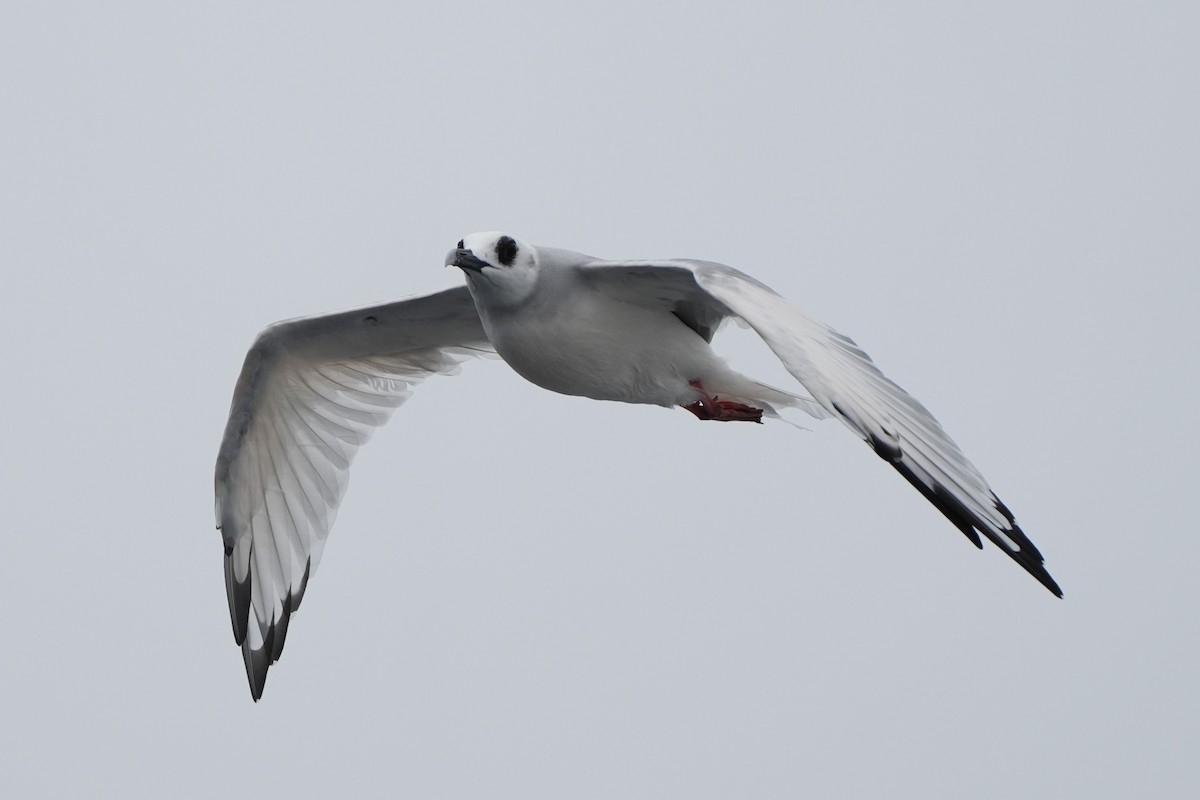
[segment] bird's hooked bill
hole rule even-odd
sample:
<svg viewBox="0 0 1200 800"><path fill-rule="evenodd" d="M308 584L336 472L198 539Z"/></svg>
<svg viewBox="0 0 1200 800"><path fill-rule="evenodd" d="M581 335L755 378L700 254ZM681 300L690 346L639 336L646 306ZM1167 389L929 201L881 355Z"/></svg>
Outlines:
<svg viewBox="0 0 1200 800"><path fill-rule="evenodd" d="M463 269L479 272L490 265L477 257L469 250L465 248L456 248L447 259L447 266L455 266Z"/></svg>

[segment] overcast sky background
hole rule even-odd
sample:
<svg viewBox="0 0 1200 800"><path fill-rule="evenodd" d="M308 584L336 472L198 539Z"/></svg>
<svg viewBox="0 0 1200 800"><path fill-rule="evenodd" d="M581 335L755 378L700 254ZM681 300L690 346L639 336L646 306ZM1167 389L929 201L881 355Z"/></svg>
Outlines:
<svg viewBox="0 0 1200 800"><path fill-rule="evenodd" d="M1194 3L605 3L244 4L6 3L0 13L0 219L4 256L3 498L8 520L0 572L5 647L0 652L0 795L310 796L635 798L824 797L1180 797L1198 788L1198 365L1200 226L1199 14ZM213 527L212 471L234 381L254 334L270 321L431 291L463 281L442 256L466 232L492 229L609 258L696 256L741 267L855 340L938 416L1039 545L1066 596L1058 601L991 545L981 553L841 425L701 425L688 413L555 396L523 382L500 361L467 364L460 377L431 379L361 454L333 534L260 703L252 704L225 605L220 537ZM725 350L758 376L784 381L752 337L735 331Z"/></svg>

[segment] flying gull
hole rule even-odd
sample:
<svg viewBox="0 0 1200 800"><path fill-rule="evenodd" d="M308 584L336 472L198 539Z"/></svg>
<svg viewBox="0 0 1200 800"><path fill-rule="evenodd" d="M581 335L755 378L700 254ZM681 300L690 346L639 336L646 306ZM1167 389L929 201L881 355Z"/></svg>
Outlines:
<svg viewBox="0 0 1200 800"><path fill-rule="evenodd" d="M702 420L760 422L785 407L839 420L889 463L979 548L985 536L1058 597L1062 595L1038 551L976 469L923 405L886 377L852 340L802 314L760 281L724 265L696 260L605 261L567 250L532 246L500 232L467 235L447 256L446 265L461 268L467 285L377 306L284 321L265 328L251 347L239 376L216 466L216 519L223 536L226 588L235 641L241 646L252 697L260 699L269 666L280 657L292 613L297 610L331 529L355 452L427 376L455 373L464 359L494 352L531 383L556 392L602 400L681 407ZM708 346L722 321L738 318L758 333L810 398L767 386L733 370Z"/></svg>

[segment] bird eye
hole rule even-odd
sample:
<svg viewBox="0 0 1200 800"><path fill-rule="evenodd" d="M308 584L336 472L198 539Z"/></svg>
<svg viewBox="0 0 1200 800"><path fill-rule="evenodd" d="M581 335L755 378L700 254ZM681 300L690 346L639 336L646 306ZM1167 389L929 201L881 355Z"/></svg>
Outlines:
<svg viewBox="0 0 1200 800"><path fill-rule="evenodd" d="M514 239L508 236L501 236L497 242L496 247L497 260L504 266L511 266L517 254L518 247Z"/></svg>
<svg viewBox="0 0 1200 800"><path fill-rule="evenodd" d="M464 247L464 240L460 239L457 244L456 247L458 249L463 249Z"/></svg>

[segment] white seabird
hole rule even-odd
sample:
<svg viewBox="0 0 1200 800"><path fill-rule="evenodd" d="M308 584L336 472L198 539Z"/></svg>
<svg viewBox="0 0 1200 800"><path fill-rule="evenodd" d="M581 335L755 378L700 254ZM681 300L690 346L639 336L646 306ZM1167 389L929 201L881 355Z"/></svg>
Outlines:
<svg viewBox="0 0 1200 800"><path fill-rule="evenodd" d="M551 391L597 399L685 408L702 420L759 422L782 407L798 408L817 418L834 416L872 447L979 548L983 534L1058 597L1063 594L1043 565L1042 556L980 474L921 403L883 375L854 341L803 315L761 282L728 266L695 260L605 261L566 250L531 246L506 234L491 232L468 235L447 255L446 264L462 268L467 285L381 305L275 323L261 333L249 351L238 380L216 466L216 520L224 540L226 588L235 640L241 645L252 696L261 697L268 667L280 657L291 614L298 608L345 491L349 466L356 452L426 376L454 373L464 358L495 352L524 378ZM768 387L731 369L708 345L720 323L738 317L756 331L812 398Z"/></svg>

